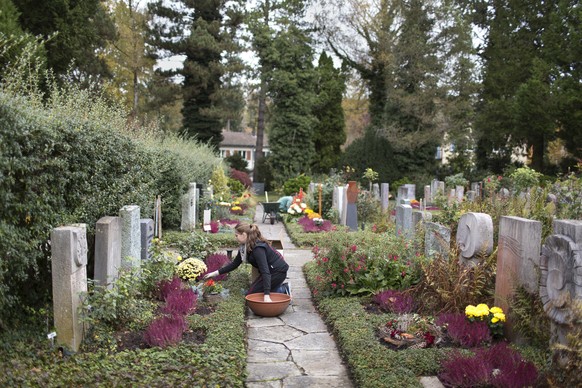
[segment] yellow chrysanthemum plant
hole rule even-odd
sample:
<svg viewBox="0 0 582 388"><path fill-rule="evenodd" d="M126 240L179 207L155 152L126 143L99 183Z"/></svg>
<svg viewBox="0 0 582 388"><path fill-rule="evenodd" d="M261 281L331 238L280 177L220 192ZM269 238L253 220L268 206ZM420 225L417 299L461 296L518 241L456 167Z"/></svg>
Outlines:
<svg viewBox="0 0 582 388"><path fill-rule="evenodd" d="M189 282L193 282L197 280L201 274L207 271L207 266L202 260L194 258L187 258L187 259L180 261L176 269L176 273L181 279Z"/></svg>
<svg viewBox="0 0 582 388"><path fill-rule="evenodd" d="M490 329L491 333L494 338L498 338L503 336L503 324L506 320L505 314L501 308L496 306L489 308L487 304L478 304L477 306L469 305L465 307L465 315L471 322L478 321L485 321Z"/></svg>

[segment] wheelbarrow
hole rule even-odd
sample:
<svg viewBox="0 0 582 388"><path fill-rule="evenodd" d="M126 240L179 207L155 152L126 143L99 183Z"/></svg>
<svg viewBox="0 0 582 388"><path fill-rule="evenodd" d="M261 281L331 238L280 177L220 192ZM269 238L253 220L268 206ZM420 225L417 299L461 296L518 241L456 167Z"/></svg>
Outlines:
<svg viewBox="0 0 582 388"><path fill-rule="evenodd" d="M263 208L263 217L262 221L264 224L266 220L269 220L271 225L278 221L278 215L280 203L278 202L262 202L261 204Z"/></svg>

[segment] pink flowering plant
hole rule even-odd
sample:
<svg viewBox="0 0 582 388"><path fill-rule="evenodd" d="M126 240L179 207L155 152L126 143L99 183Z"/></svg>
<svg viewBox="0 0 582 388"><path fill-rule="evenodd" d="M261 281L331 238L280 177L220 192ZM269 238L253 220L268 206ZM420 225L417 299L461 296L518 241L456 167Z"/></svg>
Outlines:
<svg viewBox="0 0 582 388"><path fill-rule="evenodd" d="M314 247L313 251L316 264L316 291L326 295L334 294L345 295L369 295L385 289L403 289L409 287L417 279L415 266L411 262L416 255L411 243L405 242L403 238L374 235L367 240L355 241L344 233L332 233L323 245Z"/></svg>

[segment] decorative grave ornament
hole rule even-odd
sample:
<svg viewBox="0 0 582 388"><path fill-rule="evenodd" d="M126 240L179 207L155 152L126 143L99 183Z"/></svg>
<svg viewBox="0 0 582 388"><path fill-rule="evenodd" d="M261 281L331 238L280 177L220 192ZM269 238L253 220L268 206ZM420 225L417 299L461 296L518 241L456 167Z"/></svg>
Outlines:
<svg viewBox="0 0 582 388"><path fill-rule="evenodd" d="M542 248L542 252L540 266L541 271L540 288L540 296L544 305L544 309L551 319L559 324L566 325L571 324L573 319L572 300L582 298L582 253L577 245L570 237L562 235L551 235L546 239Z"/></svg>
<svg viewBox="0 0 582 388"><path fill-rule="evenodd" d="M459 221L456 237L456 241L459 252L459 259L461 264L470 265L477 264L477 260L474 255L481 254L489 255L493 249L493 224L492 219L488 214L482 213L467 213L462 215Z"/></svg>

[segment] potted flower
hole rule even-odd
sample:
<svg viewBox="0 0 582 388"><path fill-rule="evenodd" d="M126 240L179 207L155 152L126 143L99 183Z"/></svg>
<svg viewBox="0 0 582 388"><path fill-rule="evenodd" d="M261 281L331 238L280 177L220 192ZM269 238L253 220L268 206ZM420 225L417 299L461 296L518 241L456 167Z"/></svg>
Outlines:
<svg viewBox="0 0 582 388"><path fill-rule="evenodd" d="M213 279L210 279L203 283L202 289L203 293L203 299L210 303L216 303L222 298L221 293L223 290L223 286L217 282Z"/></svg>
<svg viewBox="0 0 582 388"><path fill-rule="evenodd" d="M176 273L181 279L190 283L196 281L201 274L207 271L207 266L202 260L194 258L189 258L180 262L177 267Z"/></svg>

